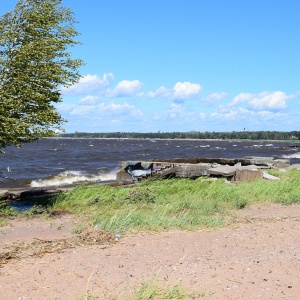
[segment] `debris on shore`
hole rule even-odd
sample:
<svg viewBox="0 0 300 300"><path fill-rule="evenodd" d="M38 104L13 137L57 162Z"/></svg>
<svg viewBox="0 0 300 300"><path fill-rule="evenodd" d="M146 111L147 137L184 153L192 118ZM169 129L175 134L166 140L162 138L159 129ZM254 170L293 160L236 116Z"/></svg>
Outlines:
<svg viewBox="0 0 300 300"><path fill-rule="evenodd" d="M272 177L266 175L265 169L280 168L286 168L290 166L290 159L277 159L273 157L262 157L248 156L243 158L180 158L164 160L136 161L124 161L120 163L121 170L117 174L117 181L126 183L131 182L140 181L151 176L158 176L164 178L169 178L173 177L182 178L195 178L203 176L220 177L224 177L238 182L241 181L252 181L258 178L275 179Z"/></svg>

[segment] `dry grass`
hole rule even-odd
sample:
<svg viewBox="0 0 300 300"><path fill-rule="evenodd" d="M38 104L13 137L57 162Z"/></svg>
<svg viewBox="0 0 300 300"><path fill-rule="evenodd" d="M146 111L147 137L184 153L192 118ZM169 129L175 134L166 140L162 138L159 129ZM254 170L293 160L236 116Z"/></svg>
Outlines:
<svg viewBox="0 0 300 300"><path fill-rule="evenodd" d="M115 238L113 234L96 228L89 223L86 227L81 230L77 231L77 234L70 238L51 240L46 240L36 239L30 242L26 242L14 243L5 247L8 251L0 253L0 267L5 264L11 261L17 260L30 257L36 258L37 257L41 257L48 253L52 253L67 249L74 248L79 246L92 245L106 245L111 244L115 242Z"/></svg>

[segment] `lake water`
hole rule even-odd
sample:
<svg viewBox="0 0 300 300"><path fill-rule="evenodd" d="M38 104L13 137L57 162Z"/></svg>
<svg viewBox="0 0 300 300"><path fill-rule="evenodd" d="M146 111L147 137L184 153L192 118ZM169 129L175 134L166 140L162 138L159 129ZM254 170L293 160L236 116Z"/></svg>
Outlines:
<svg viewBox="0 0 300 300"><path fill-rule="evenodd" d="M44 139L28 144L23 145L22 148L9 147L5 149L6 154L0 154L0 189L15 188L25 188L68 185L83 182L92 182L96 183L115 180L120 161L129 160L142 160L175 158L198 157L227 158L242 158L246 156L273 156L279 158L290 158L292 163L300 163L300 148L285 150L284 146L293 144L288 142L231 141L215 140L168 140L122 139L82 139L53 138Z"/></svg>

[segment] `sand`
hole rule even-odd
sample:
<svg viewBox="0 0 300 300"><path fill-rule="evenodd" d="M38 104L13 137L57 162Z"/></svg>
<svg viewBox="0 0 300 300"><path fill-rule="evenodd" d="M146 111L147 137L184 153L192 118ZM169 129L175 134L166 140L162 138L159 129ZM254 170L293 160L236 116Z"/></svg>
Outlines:
<svg viewBox="0 0 300 300"><path fill-rule="evenodd" d="M204 230L192 232L175 230L161 233L142 233L123 236L116 242L104 242L97 245L78 245L63 249L58 248L38 256L32 256L33 249L21 250L16 258L7 259L0 267L0 291L1 299L67 299L85 299L88 294L98 296L94 299L107 299L111 296L118 296L123 299L130 299L129 293L142 282L155 282L163 287L179 284L188 292L195 292L193 299L300 299L300 206L287 206L273 205L260 208L256 207L238 211L235 225L229 227L215 230ZM31 243L38 241L55 241L72 239L74 229L77 225L74 217L66 215L50 219L38 218L26 220L10 220L7 225L0 227L0 252L3 254L10 251L12 244Z"/></svg>

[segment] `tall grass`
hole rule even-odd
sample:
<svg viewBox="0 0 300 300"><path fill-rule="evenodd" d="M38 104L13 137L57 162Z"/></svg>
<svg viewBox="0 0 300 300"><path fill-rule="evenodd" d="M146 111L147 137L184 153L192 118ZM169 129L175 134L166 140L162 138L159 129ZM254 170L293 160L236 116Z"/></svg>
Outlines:
<svg viewBox="0 0 300 300"><path fill-rule="evenodd" d="M282 173L272 169L272 174L282 178L278 181L271 181L260 179L254 182L226 183L224 179L211 180L210 178L200 178L196 180L182 179L173 179L165 180L152 178L130 188L102 186L88 187L80 187L56 197L53 210L67 210L81 215L92 221L98 228L119 233L130 230L149 230L153 231L166 230L173 228L184 229L197 229L203 227L218 227L226 224L228 212L237 209L242 209L254 203L277 203L286 204L300 203L300 173L297 169Z"/></svg>

